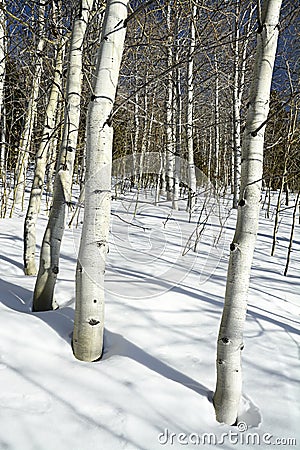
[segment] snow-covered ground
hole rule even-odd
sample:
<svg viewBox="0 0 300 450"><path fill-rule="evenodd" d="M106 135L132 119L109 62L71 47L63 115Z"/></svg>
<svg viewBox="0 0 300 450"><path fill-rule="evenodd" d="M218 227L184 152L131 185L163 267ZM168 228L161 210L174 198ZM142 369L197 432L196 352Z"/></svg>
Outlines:
<svg viewBox="0 0 300 450"><path fill-rule="evenodd" d="M220 225L216 211L209 220L195 253L193 249L196 214L190 224L182 203L180 211L171 213L168 202L155 207L151 202L151 195L138 205L137 214L133 219L134 199L128 193L124 198L114 201L106 282L106 315L105 348L102 360L94 363L79 362L74 358L71 347L74 311L74 278L80 228L66 229L62 247L60 272L56 292L60 310L40 313L31 313L31 299L35 278L24 276L22 268L22 235L24 214L18 213L12 219L0 220L1 245L0 257L0 449L23 450L146 450L217 447L222 449L263 448L296 448L300 444L299 421L299 386L300 226L295 227L294 246L288 277L283 276L291 222L291 209L282 214L275 257L270 256L273 221L262 211L260 228L253 266L243 354L243 394L238 428L216 423L211 399L215 384L216 343L225 290L228 250L235 223L235 213L221 223L225 233L218 241ZM38 224L38 243L40 243L47 217L42 215ZM221 214L226 218L226 203ZM274 193L272 215L276 198Z"/></svg>

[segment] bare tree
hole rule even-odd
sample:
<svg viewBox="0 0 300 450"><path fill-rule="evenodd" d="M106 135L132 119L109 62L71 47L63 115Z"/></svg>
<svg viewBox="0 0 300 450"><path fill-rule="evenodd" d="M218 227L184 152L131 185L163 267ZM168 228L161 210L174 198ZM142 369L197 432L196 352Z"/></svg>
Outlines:
<svg viewBox="0 0 300 450"><path fill-rule="evenodd" d="M128 0L121 0L117 3L113 0L108 0L106 5L105 14L99 49L97 57L97 66L92 98L89 107L87 122L86 174L84 219L76 273L76 302L73 341L73 347L76 358L86 361L93 361L101 357L103 346L104 316L104 279L110 219L112 154L113 130L111 123L111 115L115 99L125 38Z"/></svg>
<svg viewBox="0 0 300 450"><path fill-rule="evenodd" d="M16 170L14 194L13 202L10 216L12 216L15 205L21 206L23 211L24 192L26 181L26 175L29 158L30 145L37 111L37 102L38 98L43 67L43 51L45 44L45 32L44 28L45 24L45 0L42 0L39 5L39 11L37 20L38 26L39 36L36 51L36 56L34 73L32 82L32 86L24 123L22 134L20 140L17 166Z"/></svg>
<svg viewBox="0 0 300 450"><path fill-rule="evenodd" d="M230 247L230 256L228 269L224 308L218 338L217 361L217 381L214 402L217 421L229 424L235 423L241 395L242 384L241 363L241 352L244 346L243 341L243 330L247 306L247 298L252 260L257 235L260 207L261 183L263 171L263 152L265 125L269 110L269 104L272 75L277 45L279 16L282 0L265 0L258 21L257 46L256 59L253 76L242 148L241 184L240 191L237 223L234 237Z"/></svg>
<svg viewBox="0 0 300 450"><path fill-rule="evenodd" d="M49 151L52 142L55 136L55 131L57 112L62 85L62 74L64 50L65 45L64 43L58 48L53 82L46 111L45 120L39 147L36 156L36 161L34 177L33 181L26 215L24 225L24 270L26 275L36 275L36 269L35 256L36 248L36 224L40 208L41 198L43 190L47 159L49 155Z"/></svg>
<svg viewBox="0 0 300 450"><path fill-rule="evenodd" d="M71 200L73 170L79 129L80 113L80 105L82 85L82 49L86 30L93 4L93 0L81 0L78 5L78 12L74 21L70 47L65 104L64 127L57 169L54 184L53 202L43 240L40 255L40 261L38 274L35 286L33 301L33 310L37 311L55 309L57 306L53 297L55 285L59 268L60 247L65 227L66 215L66 209Z"/></svg>

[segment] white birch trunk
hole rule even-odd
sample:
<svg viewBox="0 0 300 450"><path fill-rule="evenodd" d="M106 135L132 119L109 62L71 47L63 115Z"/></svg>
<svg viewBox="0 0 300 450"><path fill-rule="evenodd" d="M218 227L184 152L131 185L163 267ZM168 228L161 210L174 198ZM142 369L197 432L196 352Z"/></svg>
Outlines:
<svg viewBox="0 0 300 450"><path fill-rule="evenodd" d="M18 159L16 173L14 194L13 203L11 210L11 217L15 206L21 206L23 210L23 202L26 180L26 175L29 157L29 153L34 124L37 112L37 101L39 93L42 72L43 52L45 42L44 35L44 26L45 2L40 2L39 17L38 19L39 23L40 38L36 50L37 54L31 92L28 104L26 116L18 151Z"/></svg>
<svg viewBox="0 0 300 450"><path fill-rule="evenodd" d="M190 196L188 208L191 211L193 211L195 205L196 183L196 179L194 159L194 150L193 115L194 91L194 77L193 73L194 67L194 60L195 42L196 44L195 35L195 20L197 9L195 5L193 7L190 28L190 36L189 57L187 71L187 89L188 93L187 110L187 139L188 161L188 168L189 184Z"/></svg>
<svg viewBox="0 0 300 450"><path fill-rule="evenodd" d="M234 47L234 63L233 102L233 208L237 209L238 205L239 187L240 183L241 149L241 110L242 98L244 90L244 85L248 45L251 32L251 20L253 15L254 9L252 6L249 12L248 24L245 28L246 30L243 45L242 53L240 56L240 31L239 26L240 2L237 2L235 13L236 14L234 28L235 26Z"/></svg>
<svg viewBox="0 0 300 450"><path fill-rule="evenodd" d="M93 0L82 0L80 4L79 12L74 21L70 46L69 65L66 91L66 103L64 117L64 124L63 137L60 149L59 160L54 185L53 202L43 240L40 255L40 260L39 269L34 292L33 303L33 310L37 311L55 309L57 306L53 297L55 285L59 268L59 260L61 243L65 227L66 217L66 208L71 199L73 170L78 136L80 116L80 106L82 82L82 48L85 34L89 18L93 4Z"/></svg>
<svg viewBox="0 0 300 450"><path fill-rule="evenodd" d="M2 0L1 3L2 8L0 10L0 125L2 122L2 112L3 114L2 108L3 108L5 75L6 61L5 57L6 55L6 28L5 7L5 2ZM1 164L0 168L2 169L3 159L1 154L0 156L1 160Z"/></svg>
<svg viewBox="0 0 300 450"><path fill-rule="evenodd" d="M36 161L34 177L28 206L24 226L24 271L26 275L36 275L36 270L35 256L36 248L36 224L40 208L41 198L43 190L47 159L49 155L49 149L55 133L56 118L59 99L62 83L62 75L64 48L64 44L58 51L57 55L53 82L46 111L44 126L38 151L36 155Z"/></svg>
<svg viewBox="0 0 300 450"><path fill-rule="evenodd" d="M289 244L287 256L286 264L284 272L284 276L287 276L288 268L289 268L290 258L292 250L293 240L294 233L296 221L296 217L299 201L300 191L298 191L295 201L295 203L293 211L293 217L291 230Z"/></svg>
<svg viewBox="0 0 300 450"><path fill-rule="evenodd" d="M167 162L166 166L167 172L167 199L173 201L174 173L175 156L174 147L174 137L173 114L173 84L172 71L169 71L167 78L167 86L166 109L166 152ZM167 68L172 67L173 61L172 46L173 40L171 32L171 2L169 2L167 6L167 27L169 35L167 42Z"/></svg>
<svg viewBox="0 0 300 450"><path fill-rule="evenodd" d="M214 114L214 160L215 164L214 169L213 183L216 188L218 187L219 167L220 140L219 123L219 74L218 63L216 55L214 57L215 74L216 72L215 83L215 91Z"/></svg>
<svg viewBox="0 0 300 450"><path fill-rule="evenodd" d="M241 148L241 132L240 109L241 108L239 90L239 44L240 34L239 25L240 3L237 1L236 6L235 14L236 14L234 26L235 27L234 58L234 65L233 70L234 70L233 93L233 208L237 210L238 204L238 192L240 181Z"/></svg>
<svg viewBox="0 0 300 450"><path fill-rule="evenodd" d="M6 23L5 10L6 6L4 0L1 2L0 17L0 141L0 172L1 188L0 195L1 199L0 210L0 217L3 217L2 212L5 208L4 206L7 200L6 187L6 160L5 156L6 150L5 140L6 122L5 112L4 97L5 74L6 66Z"/></svg>
<svg viewBox="0 0 300 450"><path fill-rule="evenodd" d="M93 361L101 357L103 346L104 316L104 278L108 240L110 217L111 189L111 169L113 130L110 122L110 118L115 99L126 31L126 24L128 0L121 0L117 3L112 0L108 0L106 8L98 56L94 94L89 106L87 125L86 173L84 222L81 238L76 275L76 303L73 340L73 346L75 357L80 360Z"/></svg>
<svg viewBox="0 0 300 450"><path fill-rule="evenodd" d="M251 267L258 228L263 164L263 153L265 122L268 115L271 84L278 37L278 27L279 17L282 0L266 0L263 5L262 14L262 25L259 29L258 36L256 59L250 96L247 118L242 147L241 185L236 230L230 249L230 257L227 278L224 309L218 337L217 362L217 382L214 403L217 421L232 425L236 422L242 387L241 360L241 352L243 348L243 330L247 306L247 296Z"/></svg>

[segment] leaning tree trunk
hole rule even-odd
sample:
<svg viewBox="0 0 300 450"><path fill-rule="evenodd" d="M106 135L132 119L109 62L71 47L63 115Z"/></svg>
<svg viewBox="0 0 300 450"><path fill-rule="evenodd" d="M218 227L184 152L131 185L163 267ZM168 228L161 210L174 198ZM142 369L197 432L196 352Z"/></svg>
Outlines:
<svg viewBox="0 0 300 450"><path fill-rule="evenodd" d="M64 48L64 44L59 48L57 53L54 77L48 102L42 135L38 151L36 155L36 160L34 177L31 189L30 197L24 224L24 271L26 275L36 275L36 269L35 256L36 248L36 224L40 208L41 198L43 190L46 167L47 159L49 155L49 150L52 141L55 135L55 131L57 111L62 82L62 75Z"/></svg>
<svg viewBox="0 0 300 450"><path fill-rule="evenodd" d="M263 151L265 126L269 110L269 102L272 76L278 37L278 27L279 17L282 0L265 0L263 5L261 18L259 22L256 61L251 89L245 130L243 138L242 151L241 182L236 230L233 240L230 246L230 256L227 279L224 308L218 338L217 361L217 378L216 391L214 395L214 404L217 421L233 425L236 421L242 386L241 363L241 352L243 348L243 330L247 306L247 295L252 261L258 228L261 190L261 182L263 170Z"/></svg>
<svg viewBox="0 0 300 450"><path fill-rule="evenodd" d="M33 310L36 311L56 309L57 305L53 297L55 285L59 268L59 260L61 243L65 227L66 215L66 206L71 202L72 180L74 163L78 136L80 116L80 106L82 82L82 48L85 34L89 18L93 4L93 0L82 0L80 3L79 12L74 21L70 46L69 67L67 81L65 107L64 120L64 128L57 169L54 184L53 202L43 240L40 255L40 260L39 269L34 292L33 303Z"/></svg>
<svg viewBox="0 0 300 450"><path fill-rule="evenodd" d="M104 316L104 277L109 231L111 195L111 174L113 130L111 124L111 115L116 93L125 37L128 0L121 0L117 3L113 0L108 0L105 13L100 45L98 52L96 75L94 90L89 107L87 125L86 173L84 218L76 274L76 302L73 341L74 354L77 359L87 361L93 361L101 357L103 346Z"/></svg>

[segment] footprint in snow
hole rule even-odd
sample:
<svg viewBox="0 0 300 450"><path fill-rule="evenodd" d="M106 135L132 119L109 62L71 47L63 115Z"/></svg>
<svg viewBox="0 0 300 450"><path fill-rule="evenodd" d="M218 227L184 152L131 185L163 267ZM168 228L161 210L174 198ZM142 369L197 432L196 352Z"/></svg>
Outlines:
<svg viewBox="0 0 300 450"><path fill-rule="evenodd" d="M246 394L243 394L241 402L241 405L238 414L238 422L244 422L247 426L249 428L255 428L259 427L262 421L262 417L259 409Z"/></svg>

